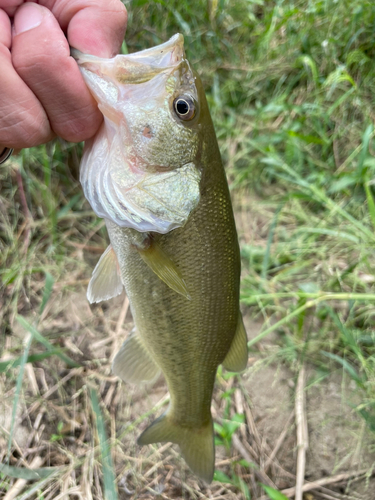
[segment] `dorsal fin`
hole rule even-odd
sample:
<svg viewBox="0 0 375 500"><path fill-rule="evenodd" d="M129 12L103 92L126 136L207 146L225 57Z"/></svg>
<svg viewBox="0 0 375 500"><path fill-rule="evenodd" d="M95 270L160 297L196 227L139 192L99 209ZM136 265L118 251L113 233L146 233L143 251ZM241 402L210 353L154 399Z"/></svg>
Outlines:
<svg viewBox="0 0 375 500"><path fill-rule="evenodd" d="M93 271L91 280L90 280L87 292L87 297L90 303L95 303L112 298L120 294L123 289L117 258L111 245L110 244L101 257Z"/></svg>

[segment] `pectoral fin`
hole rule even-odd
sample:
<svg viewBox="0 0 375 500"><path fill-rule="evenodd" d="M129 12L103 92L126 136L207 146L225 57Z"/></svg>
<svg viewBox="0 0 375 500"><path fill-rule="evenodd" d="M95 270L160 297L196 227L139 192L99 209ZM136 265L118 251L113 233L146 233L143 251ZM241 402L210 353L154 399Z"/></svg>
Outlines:
<svg viewBox="0 0 375 500"><path fill-rule="evenodd" d="M230 371L239 372L243 371L246 367L248 359L247 337L241 313L239 313L236 332L229 350L222 364L223 364L224 368Z"/></svg>
<svg viewBox="0 0 375 500"><path fill-rule="evenodd" d="M87 292L87 297L90 303L95 303L112 298L120 294L123 289L123 285L121 279L116 255L111 245L110 244L102 255L93 272L91 280L90 280Z"/></svg>
<svg viewBox="0 0 375 500"><path fill-rule="evenodd" d="M124 343L114 359L112 366L112 372L123 380L127 382L138 384L142 382L149 382L156 378L160 371L159 367L156 365L151 356L145 347L139 335L136 332L131 334L129 338Z"/></svg>
<svg viewBox="0 0 375 500"><path fill-rule="evenodd" d="M146 249L137 248L142 258L155 274L171 288L178 293L190 300L192 299L188 292L185 281L173 261L169 258L155 241L152 241L149 247Z"/></svg>

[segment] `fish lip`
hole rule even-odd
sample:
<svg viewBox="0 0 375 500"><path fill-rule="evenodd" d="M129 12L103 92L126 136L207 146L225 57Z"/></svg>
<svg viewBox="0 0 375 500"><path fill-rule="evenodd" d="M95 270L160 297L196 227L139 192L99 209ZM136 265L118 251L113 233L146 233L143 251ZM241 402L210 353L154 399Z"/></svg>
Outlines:
<svg viewBox="0 0 375 500"><path fill-rule="evenodd" d="M111 76L116 76L123 83L140 83L151 80L155 76L160 73L173 70L185 59L184 48L184 38L182 34L176 34L167 41L155 47L152 47L132 54L122 55L118 55L113 58L102 58L88 54L84 54L78 50L71 47L70 52L71 56L76 60L79 67L96 74L101 77ZM116 66L115 75L113 75L113 65L114 61ZM139 81L133 77L135 72L138 75Z"/></svg>
<svg viewBox="0 0 375 500"><path fill-rule="evenodd" d="M167 41L159 45L125 56L129 59L136 60L140 62L148 58L152 58L159 62L160 62L165 58L166 54L170 53L171 57L171 65L181 62L184 55L184 38L182 34L178 33L173 36Z"/></svg>

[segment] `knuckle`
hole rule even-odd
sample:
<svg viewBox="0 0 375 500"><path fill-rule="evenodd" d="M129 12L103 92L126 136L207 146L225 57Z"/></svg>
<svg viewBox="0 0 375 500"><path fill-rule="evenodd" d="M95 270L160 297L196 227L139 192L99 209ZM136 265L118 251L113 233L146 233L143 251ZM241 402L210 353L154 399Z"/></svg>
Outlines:
<svg viewBox="0 0 375 500"><path fill-rule="evenodd" d="M54 58L51 60L51 53L47 51L30 52L28 51L16 51L12 58L13 66L20 75L31 73L40 79L40 75L46 75L50 74L56 63L54 62L58 60L60 71L64 71L64 59L60 58L58 53L54 52Z"/></svg>
<svg viewBox="0 0 375 500"><path fill-rule="evenodd" d="M31 123L30 128L28 128L26 132L27 134L27 139L26 141L28 145L27 147L31 147L46 143L50 140L53 135L47 120L43 122L38 126L34 127L38 124L35 122Z"/></svg>
<svg viewBox="0 0 375 500"><path fill-rule="evenodd" d="M61 137L65 140L71 142L80 142L88 139L94 135L100 125L102 118L98 110L91 107L81 108L79 116L68 114L59 116L57 121L53 124L53 130Z"/></svg>
<svg viewBox="0 0 375 500"><path fill-rule="evenodd" d="M113 12L119 16L119 22L127 19L127 11L125 5L119 0L110 0L107 5Z"/></svg>
<svg viewBox="0 0 375 500"><path fill-rule="evenodd" d="M47 142L51 136L51 130L47 119L42 109L37 108L37 109L31 107L28 111L24 109L7 116L7 122L0 127L0 132L1 142L11 147L19 148L32 147Z"/></svg>
<svg viewBox="0 0 375 500"><path fill-rule="evenodd" d="M36 58L34 53L27 54L26 52L17 51L12 55L12 59L13 65L18 74L24 74L30 70L34 70L37 74L43 66L43 62L40 58ZM43 60L43 55L42 58Z"/></svg>
<svg viewBox="0 0 375 500"><path fill-rule="evenodd" d="M107 12L111 14L111 29L116 31L119 35L123 36L124 32L127 22L127 12L126 8L123 3L118 0L110 0L107 4L105 8Z"/></svg>
<svg viewBox="0 0 375 500"><path fill-rule="evenodd" d="M68 59L69 53L68 43L66 39L61 39L49 30L47 30L42 36L39 32L33 39L29 40L19 39L17 36L14 41L12 49L12 63L17 72L26 72L36 74L40 72L44 74L49 74L53 70L59 69L59 71L64 71L64 65Z"/></svg>

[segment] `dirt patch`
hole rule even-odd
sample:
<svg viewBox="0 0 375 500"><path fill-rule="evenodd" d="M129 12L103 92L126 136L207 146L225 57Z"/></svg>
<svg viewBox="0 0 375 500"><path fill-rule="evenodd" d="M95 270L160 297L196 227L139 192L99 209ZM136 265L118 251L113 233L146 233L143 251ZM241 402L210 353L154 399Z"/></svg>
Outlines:
<svg viewBox="0 0 375 500"><path fill-rule="evenodd" d="M354 410L360 401L354 384L345 378L343 372L339 370L328 375L322 380L317 378L316 370L307 363L306 390L306 408L309 443L306 459L305 481L312 481L340 474L366 469L370 471L375 467L374 444L374 437L366 427L365 422ZM282 363L269 362L270 355L275 348L276 335L271 335L258 344L262 354L254 357L252 364L243 376L243 386L249 395L253 417L264 448L260 456L260 462L267 460L264 456L273 451L284 431L285 435L282 444L275 455L273 477L275 482L280 489L289 487L294 481L292 477L296 472L297 445L294 414L296 375ZM336 492L360 496L354 498L373 500L374 480L365 480L361 482L348 480L330 488ZM245 323L250 339L259 333L261 326L245 316ZM313 496L307 498L317 498Z"/></svg>

